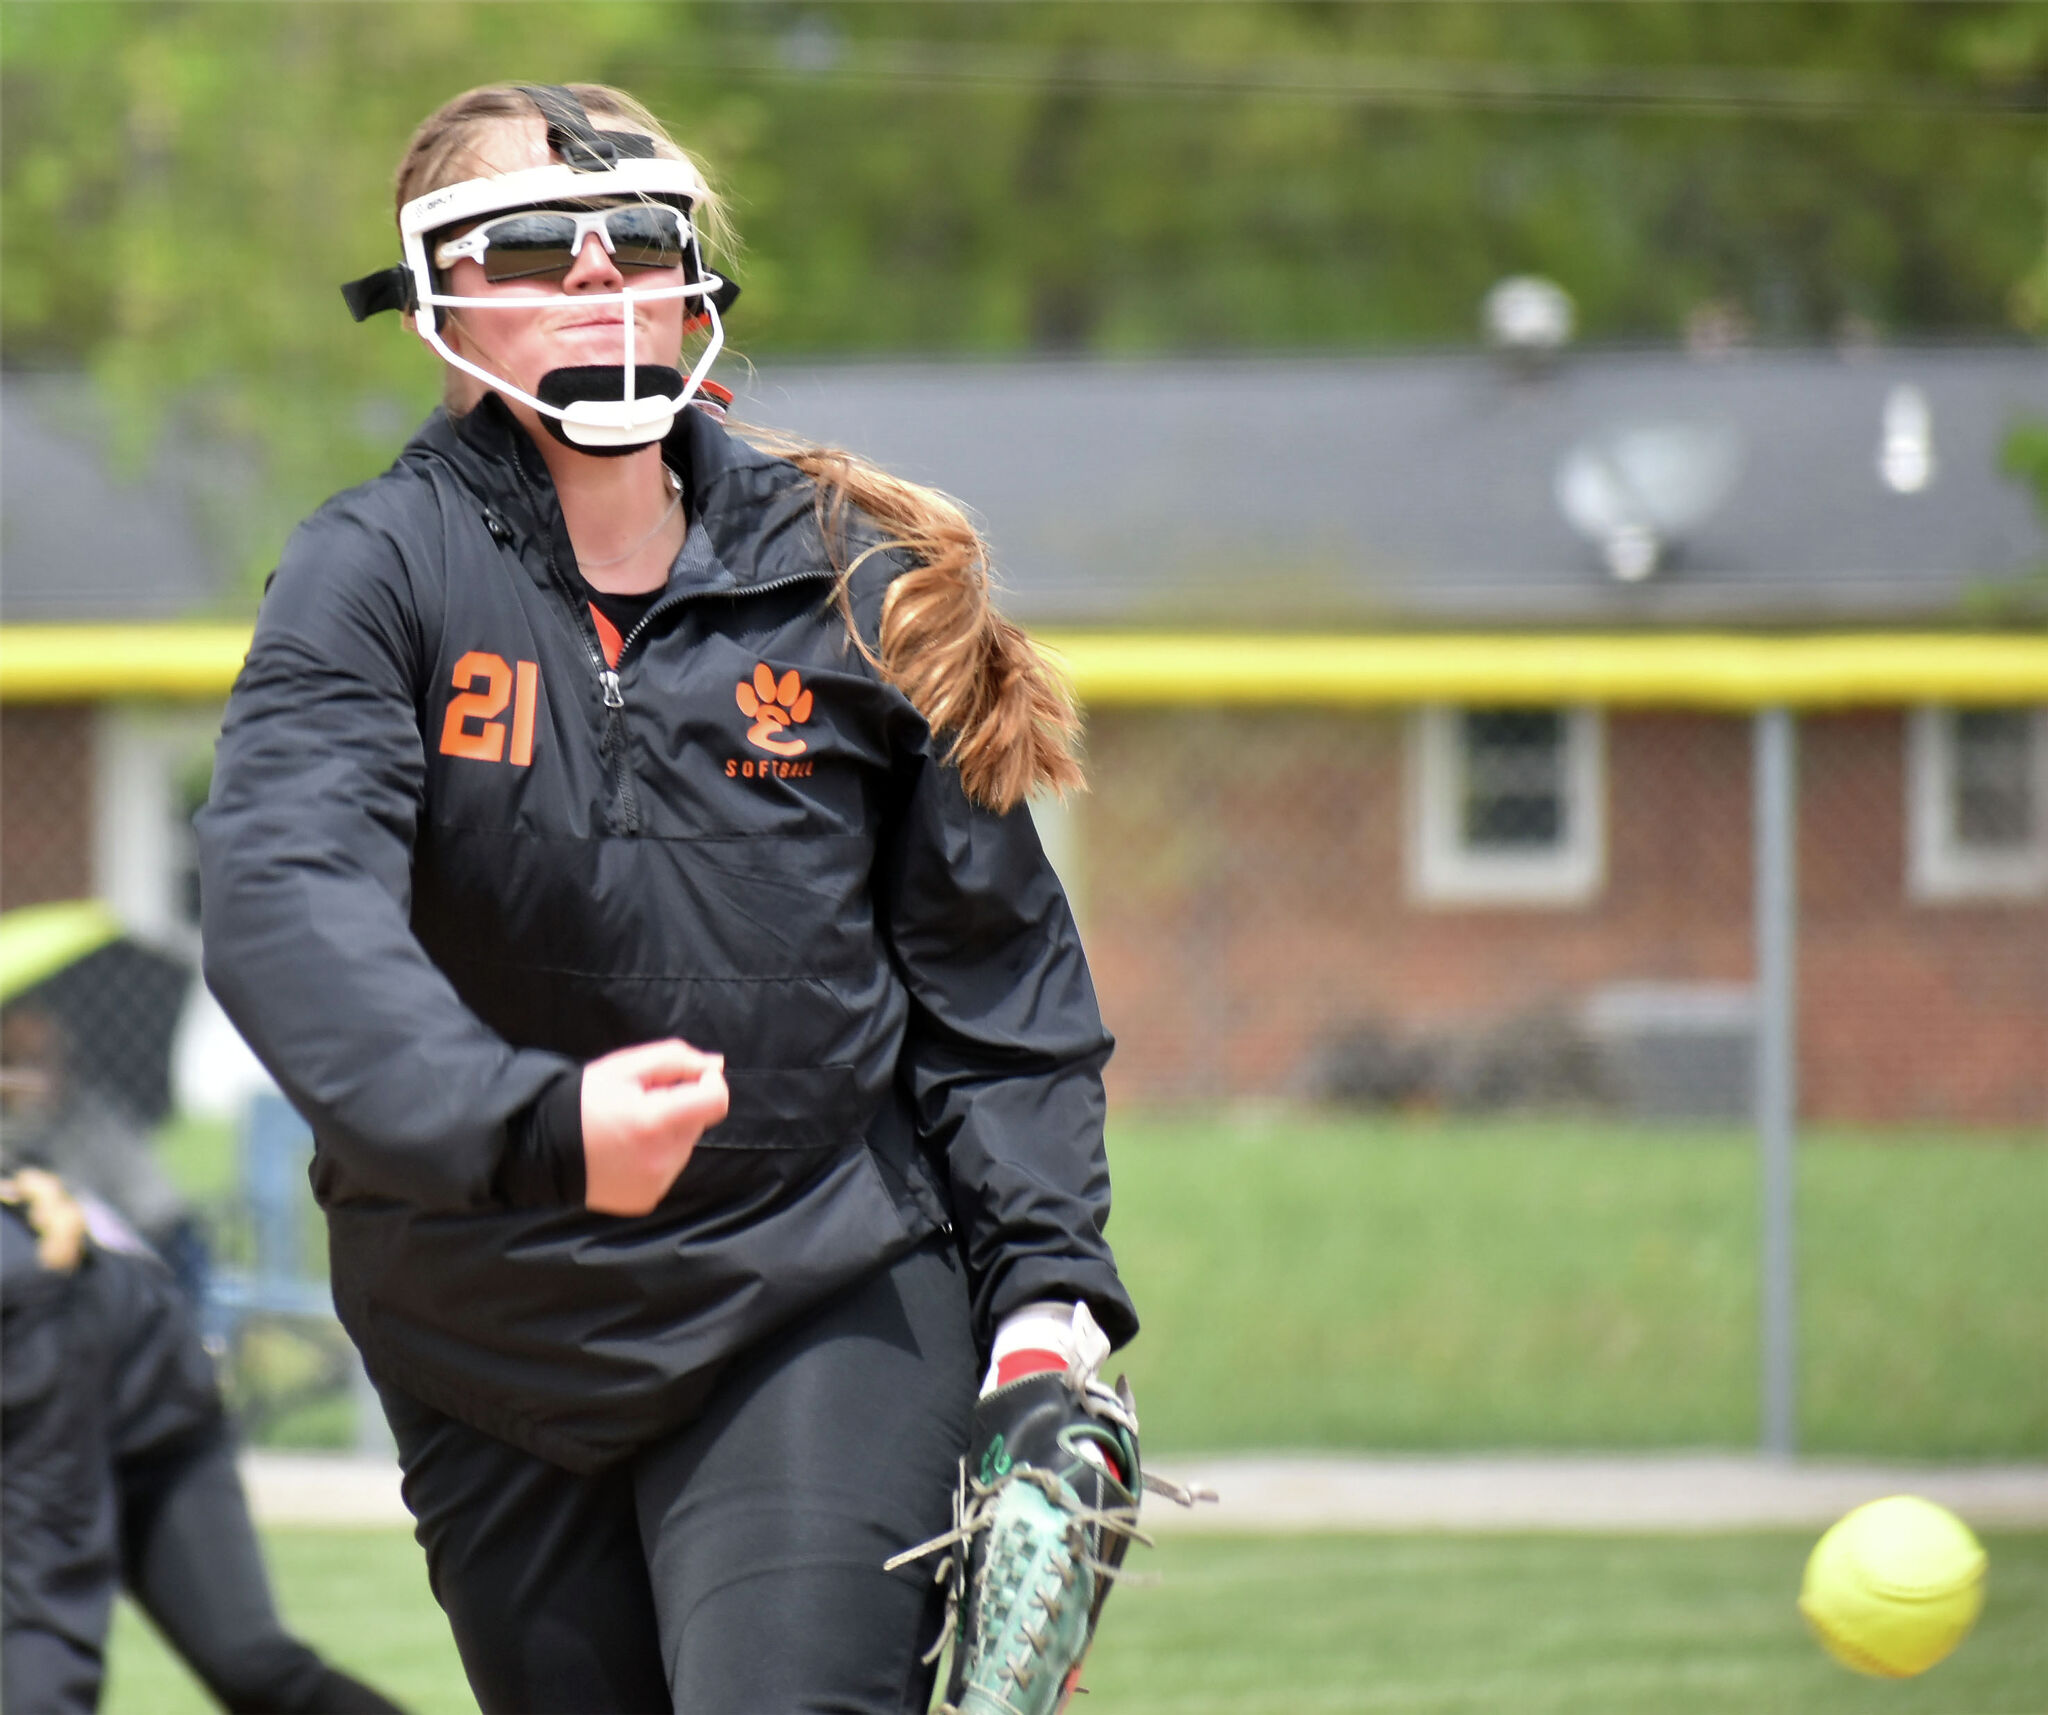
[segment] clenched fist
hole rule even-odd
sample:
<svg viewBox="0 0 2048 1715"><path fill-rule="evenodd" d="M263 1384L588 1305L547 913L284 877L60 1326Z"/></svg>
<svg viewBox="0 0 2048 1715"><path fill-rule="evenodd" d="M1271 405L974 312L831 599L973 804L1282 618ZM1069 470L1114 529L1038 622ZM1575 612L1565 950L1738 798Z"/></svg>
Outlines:
<svg viewBox="0 0 2048 1715"><path fill-rule="evenodd" d="M704 1053L679 1040L671 1039L623 1049L586 1064L581 1085L581 1114L586 1176L586 1206L594 1211L619 1215L644 1215L659 1203L686 1165L701 1134L726 1116L729 1100L720 1056Z"/></svg>

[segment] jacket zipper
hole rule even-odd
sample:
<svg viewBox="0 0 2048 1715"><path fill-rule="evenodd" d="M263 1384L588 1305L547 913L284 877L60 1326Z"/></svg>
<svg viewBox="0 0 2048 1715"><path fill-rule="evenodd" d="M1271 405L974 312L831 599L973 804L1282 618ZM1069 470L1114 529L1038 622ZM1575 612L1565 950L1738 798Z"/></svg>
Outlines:
<svg viewBox="0 0 2048 1715"><path fill-rule="evenodd" d="M737 591L681 590L672 592L650 607L621 640L617 668L605 664L600 651L595 659L599 669L599 683L607 711L606 742L612 749L615 777L620 798L624 832L639 832L639 812L635 782L630 768L625 723L625 703L620 674L634 646L656 616L693 600L716 594L765 593L820 578L825 574L799 573ZM574 602L576 595L564 579L559 580Z"/></svg>
<svg viewBox="0 0 2048 1715"><path fill-rule="evenodd" d="M556 559L551 536L545 539L551 578L571 608L577 635L593 668L606 714L600 748L610 759L623 833L638 833L640 820L636 783L631 769L625 720L625 702L619 670L605 660L596 629L586 607ZM623 666L633 646L655 616L686 601L711 594L764 594L827 575L805 572L732 591L675 591L651 607L620 642L619 665ZM513 463L524 485L531 491L531 482L516 444L510 448Z"/></svg>
<svg viewBox="0 0 2048 1715"><path fill-rule="evenodd" d="M605 659L595 625L557 560L551 534L541 531L551 579L569 606L572 624L590 662L606 712L600 740L600 751L609 761L621 832L632 835L639 831L640 819L636 785L632 774L624 716L624 698L618 674ZM510 449L513 465L528 493L532 492L532 481L515 442Z"/></svg>

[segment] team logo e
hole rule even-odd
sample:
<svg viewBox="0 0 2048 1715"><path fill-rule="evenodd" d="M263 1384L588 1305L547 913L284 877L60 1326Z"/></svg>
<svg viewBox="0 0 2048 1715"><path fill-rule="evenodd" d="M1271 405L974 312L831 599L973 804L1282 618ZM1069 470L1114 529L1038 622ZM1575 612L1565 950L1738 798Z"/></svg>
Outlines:
<svg viewBox="0 0 2048 1715"><path fill-rule="evenodd" d="M813 692L803 687L797 669L791 668L778 677L766 663L758 663L750 680L741 680L736 688L736 700L741 712L753 722L746 735L750 743L777 756L791 757L803 754L808 747L804 738L784 736L791 726L807 723L813 707Z"/></svg>

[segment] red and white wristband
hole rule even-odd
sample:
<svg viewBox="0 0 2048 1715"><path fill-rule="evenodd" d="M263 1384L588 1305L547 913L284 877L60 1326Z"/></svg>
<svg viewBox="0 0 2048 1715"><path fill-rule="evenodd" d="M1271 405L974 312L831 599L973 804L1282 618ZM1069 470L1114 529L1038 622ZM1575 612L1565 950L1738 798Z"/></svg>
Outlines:
<svg viewBox="0 0 2048 1715"><path fill-rule="evenodd" d="M1047 1371L1072 1372L1083 1383L1097 1376L1111 1346L1084 1303L1039 1302L1026 1305L1006 1316L999 1327L981 1392L983 1396L1026 1376Z"/></svg>

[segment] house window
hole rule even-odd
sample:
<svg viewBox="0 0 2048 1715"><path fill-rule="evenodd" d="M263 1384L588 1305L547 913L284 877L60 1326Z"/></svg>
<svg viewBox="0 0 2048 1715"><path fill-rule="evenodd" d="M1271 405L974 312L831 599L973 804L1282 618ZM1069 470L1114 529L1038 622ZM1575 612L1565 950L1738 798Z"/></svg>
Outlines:
<svg viewBox="0 0 2048 1715"><path fill-rule="evenodd" d="M94 858L91 891L107 903L130 931L169 947L196 945L198 926L197 865L191 818L206 796L219 709L110 704L99 711L95 748Z"/></svg>
<svg viewBox="0 0 2048 1715"><path fill-rule="evenodd" d="M1470 709L1431 708L1419 712L1411 729L1408 847L1410 892L1425 903L1563 906L1584 902L1597 894L1604 873L1603 731L1598 713L1586 708Z"/></svg>
<svg viewBox="0 0 2048 1715"><path fill-rule="evenodd" d="M2048 709L2036 708L1923 708L1913 712L1909 729L1908 780L1908 893L1914 900L1935 901L2037 897L2048 893Z"/></svg>

